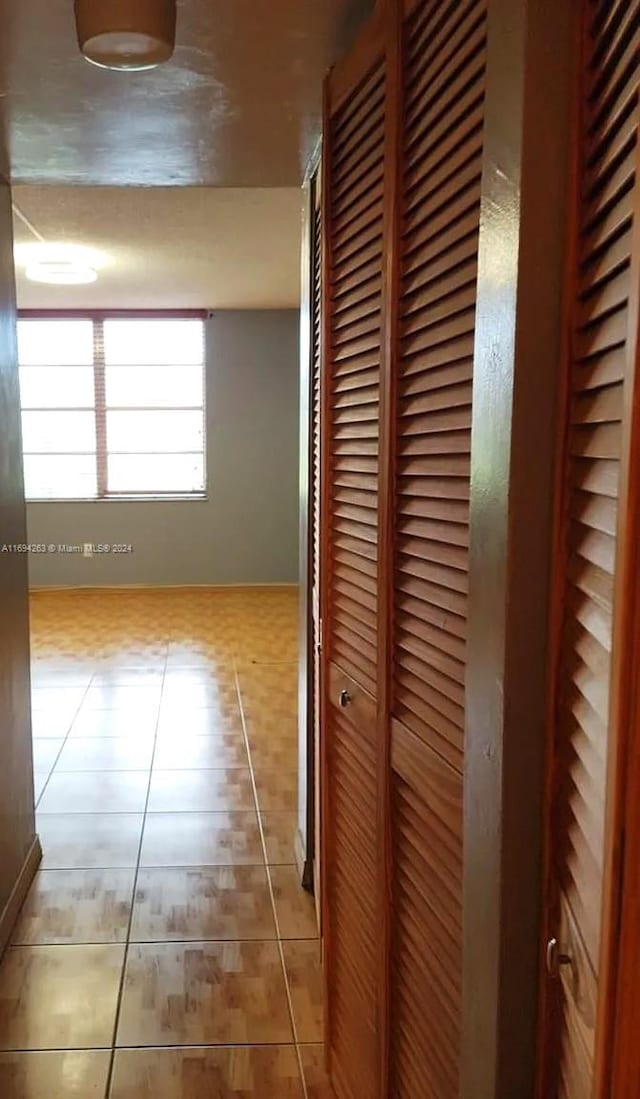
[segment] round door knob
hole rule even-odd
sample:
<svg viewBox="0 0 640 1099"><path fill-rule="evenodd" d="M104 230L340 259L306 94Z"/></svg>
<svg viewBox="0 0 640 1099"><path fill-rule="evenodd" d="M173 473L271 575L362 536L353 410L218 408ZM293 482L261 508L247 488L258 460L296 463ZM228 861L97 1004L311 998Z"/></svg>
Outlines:
<svg viewBox="0 0 640 1099"><path fill-rule="evenodd" d="M346 708L350 704L352 700L349 693L346 689L340 690L338 701L341 708Z"/></svg>

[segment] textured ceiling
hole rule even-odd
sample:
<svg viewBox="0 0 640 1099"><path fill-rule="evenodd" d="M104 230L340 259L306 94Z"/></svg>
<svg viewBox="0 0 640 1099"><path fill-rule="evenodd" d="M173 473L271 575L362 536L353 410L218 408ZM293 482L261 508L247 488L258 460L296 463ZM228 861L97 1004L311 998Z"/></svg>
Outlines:
<svg viewBox="0 0 640 1099"><path fill-rule="evenodd" d="M299 302L301 207L301 192L294 188L265 189L223 188L112 188L15 186L13 201L45 240L85 245L104 254L105 261L97 283L88 286L58 287L29 283L17 269L18 304L22 308L268 308L296 307ZM16 243L31 243L36 239L17 216L14 220Z"/></svg>
<svg viewBox="0 0 640 1099"><path fill-rule="evenodd" d="M17 182L122 185L293 186L298 184L319 132L322 78L328 66L345 50L359 21L372 7L372 0L178 0L178 47L171 63L147 73L113 73L90 66L81 58L76 44L72 0L0 0L0 97L4 97L12 178Z"/></svg>

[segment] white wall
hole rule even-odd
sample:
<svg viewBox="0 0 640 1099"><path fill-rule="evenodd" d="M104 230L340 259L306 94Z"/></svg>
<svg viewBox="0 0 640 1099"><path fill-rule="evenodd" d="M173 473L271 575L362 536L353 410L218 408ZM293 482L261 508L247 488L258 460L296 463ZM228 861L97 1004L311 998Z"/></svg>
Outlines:
<svg viewBox="0 0 640 1099"><path fill-rule="evenodd" d="M207 324L208 499L204 501L142 502L35 503L27 506L29 541L37 544L131 543L134 553L87 558L49 554L29 556L31 586L220 584L298 582L298 311L292 310L217 312Z"/></svg>

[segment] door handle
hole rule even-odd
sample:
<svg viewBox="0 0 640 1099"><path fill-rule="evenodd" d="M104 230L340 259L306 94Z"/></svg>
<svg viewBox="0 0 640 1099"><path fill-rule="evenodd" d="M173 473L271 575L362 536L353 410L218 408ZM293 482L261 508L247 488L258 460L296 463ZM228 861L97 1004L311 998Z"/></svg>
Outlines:
<svg viewBox="0 0 640 1099"><path fill-rule="evenodd" d="M554 936L548 941L546 952L546 966L549 976L554 977L558 977L562 967L572 965L572 959L570 955L561 951L558 941Z"/></svg>
<svg viewBox="0 0 640 1099"><path fill-rule="evenodd" d="M340 708L345 708L351 704L352 700L351 696L345 688L339 692L338 701Z"/></svg>

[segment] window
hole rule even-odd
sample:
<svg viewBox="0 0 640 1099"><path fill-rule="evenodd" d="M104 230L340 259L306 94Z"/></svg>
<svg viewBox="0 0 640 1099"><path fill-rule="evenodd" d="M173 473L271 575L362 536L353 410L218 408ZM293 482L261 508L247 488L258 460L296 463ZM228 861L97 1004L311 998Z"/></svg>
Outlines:
<svg viewBox="0 0 640 1099"><path fill-rule="evenodd" d="M93 499L203 495L205 490L204 362L204 323L200 318L128 318L123 316L99 318L65 317L18 320L18 334L26 499Z"/></svg>

